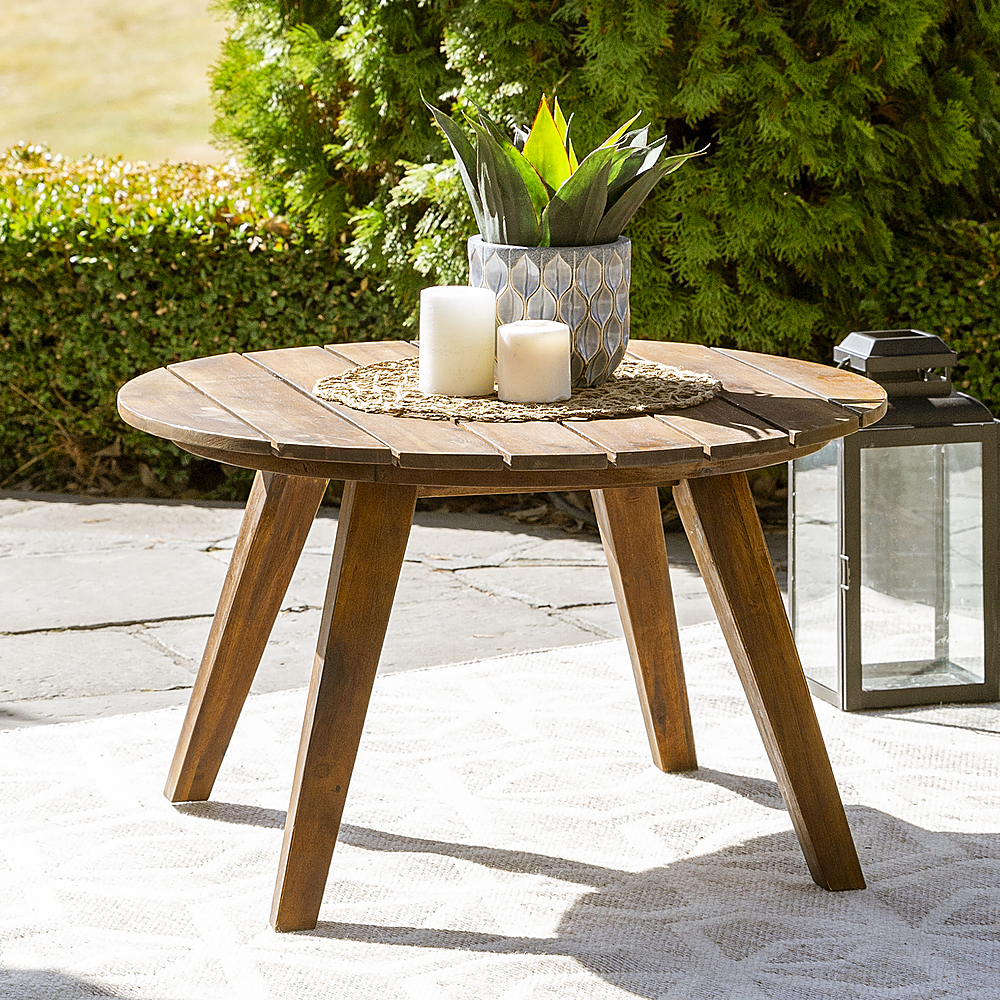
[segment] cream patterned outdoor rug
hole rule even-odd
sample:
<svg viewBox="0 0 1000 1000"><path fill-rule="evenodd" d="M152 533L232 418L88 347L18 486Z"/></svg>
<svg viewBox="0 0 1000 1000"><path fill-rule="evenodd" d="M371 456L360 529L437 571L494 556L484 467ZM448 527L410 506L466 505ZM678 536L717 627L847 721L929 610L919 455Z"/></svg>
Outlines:
<svg viewBox="0 0 1000 1000"><path fill-rule="evenodd" d="M812 884L720 635L714 625L682 630L702 769L689 775L663 775L651 766L624 644L610 642L391 675L378 680L317 931L276 936L266 925L305 692L251 697L211 802L173 808L160 795L181 715L175 710L0 734L0 998L132 997L156 1000L515 1000L669 998L680 1000L932 1000L994 1000L1000 993L1000 715L998 706L912 710L891 716L847 716L822 705L818 709L870 886L867 891L829 894Z"/></svg>

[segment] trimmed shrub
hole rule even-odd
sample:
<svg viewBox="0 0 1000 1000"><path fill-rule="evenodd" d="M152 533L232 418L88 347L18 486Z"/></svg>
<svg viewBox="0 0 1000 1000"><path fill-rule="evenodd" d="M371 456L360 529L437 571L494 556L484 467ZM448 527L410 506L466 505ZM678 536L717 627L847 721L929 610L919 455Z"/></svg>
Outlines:
<svg viewBox="0 0 1000 1000"><path fill-rule="evenodd" d="M922 227L903 243L885 282L872 290L862 305L868 329L915 328L940 335L959 356L958 367L951 373L955 387L983 401L996 415L1000 413L1000 227L963 220Z"/></svg>
<svg viewBox="0 0 1000 1000"><path fill-rule="evenodd" d="M860 299L874 287L884 287L898 242L928 218L994 218L997 207L997 121L1000 116L1000 12L974 0L748 2L744 0L554 0L546 5L514 0L226 0L237 21L216 71L219 137L237 144L268 179L288 210L318 234L350 232L349 258L371 271L412 317L419 286L464 279L465 239L475 228L442 137L434 134L420 94L452 114L479 103L497 121L528 124L541 92L554 95L592 129L578 143L589 148L637 108L682 151L710 143L710 152L660 184L634 222L633 329L638 336L725 343L828 360L832 341L861 322Z"/></svg>
<svg viewBox="0 0 1000 1000"><path fill-rule="evenodd" d="M235 166L150 165L113 159L67 160L36 147L18 146L0 160L0 485L175 495L189 489L230 496L217 465L196 459L164 441L126 427L117 414L115 396L122 383L146 370L205 354L402 335L401 318L344 259L341 248L293 231L272 212L254 179Z"/></svg>

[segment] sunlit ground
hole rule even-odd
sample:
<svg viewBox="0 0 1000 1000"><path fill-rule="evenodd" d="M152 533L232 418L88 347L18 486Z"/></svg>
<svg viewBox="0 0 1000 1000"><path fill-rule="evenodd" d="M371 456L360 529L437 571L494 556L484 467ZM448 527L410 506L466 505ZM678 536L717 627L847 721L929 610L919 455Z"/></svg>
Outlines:
<svg viewBox="0 0 1000 1000"><path fill-rule="evenodd" d="M226 156L209 144L209 129L212 119L207 72L218 56L225 29L217 14L210 13L204 0L0 0L0 149L21 141L46 144L55 152L76 156L125 154L129 159L216 162Z"/></svg>

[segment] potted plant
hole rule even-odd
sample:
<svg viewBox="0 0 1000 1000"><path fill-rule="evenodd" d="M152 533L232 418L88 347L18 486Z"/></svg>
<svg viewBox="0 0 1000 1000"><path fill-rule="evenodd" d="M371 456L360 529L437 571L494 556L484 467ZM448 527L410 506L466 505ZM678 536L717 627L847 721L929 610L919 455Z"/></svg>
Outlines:
<svg viewBox="0 0 1000 1000"><path fill-rule="evenodd" d="M629 130L640 115L632 117L582 160L578 160L572 140L572 114L567 121L556 99L551 110L544 95L530 131L516 126L511 138L480 109L477 118L466 116L472 139L449 116L426 104L450 143L481 233L468 242L471 286L491 288L498 295L497 316L499 324L524 319L554 319L568 324L573 334L573 386L600 385L612 374L627 349L630 322L629 293L632 242L620 235L658 180L701 151L664 157L666 136L649 144L648 127Z"/></svg>

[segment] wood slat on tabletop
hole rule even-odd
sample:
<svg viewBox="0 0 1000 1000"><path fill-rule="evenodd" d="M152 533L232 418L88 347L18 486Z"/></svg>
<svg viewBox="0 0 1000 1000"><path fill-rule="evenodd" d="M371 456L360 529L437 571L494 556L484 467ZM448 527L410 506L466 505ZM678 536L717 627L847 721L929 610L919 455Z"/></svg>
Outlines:
<svg viewBox="0 0 1000 1000"><path fill-rule="evenodd" d="M725 385L720 397L772 425L786 431L792 444L799 446L830 440L858 429L860 422L856 413L808 391L710 348L694 344L639 341L629 343L629 353L636 357L692 370L709 372Z"/></svg>
<svg viewBox="0 0 1000 1000"><path fill-rule="evenodd" d="M635 421L587 421L588 432L574 422L563 429L556 423L535 424L462 421L461 426L499 449L510 469L526 471L568 468L605 468L608 461L626 465L670 464L700 458L700 449L688 439L646 417ZM385 342L326 346L328 350L360 364L368 364L397 358L418 356L418 348L408 343L389 341Z"/></svg>
<svg viewBox="0 0 1000 1000"><path fill-rule="evenodd" d="M626 418L566 421L563 426L592 442L606 451L610 460L618 467L659 465L663 466L689 462L697 462L703 459L703 445L675 428L649 416Z"/></svg>
<svg viewBox="0 0 1000 1000"><path fill-rule="evenodd" d="M118 394L118 409L124 420L141 430L184 444L189 444L253 454L270 454L272 450L269 438L238 418L166 369L160 368L137 377L125 385Z"/></svg>
<svg viewBox="0 0 1000 1000"><path fill-rule="evenodd" d="M483 440L502 454L505 464L516 471L533 471L567 469L601 469L607 467L608 457L605 450L553 422L525 423L494 423L471 421L460 421L458 426ZM364 364L404 357L414 357L418 355L417 347L397 341L387 341L367 344L335 345L329 349L343 355L364 359ZM441 421L421 421L437 424Z"/></svg>
<svg viewBox="0 0 1000 1000"><path fill-rule="evenodd" d="M789 435L783 430L774 427L719 397L693 407L657 415L656 419L687 435L700 443L707 458L717 461L785 450L790 446Z"/></svg>
<svg viewBox="0 0 1000 1000"><path fill-rule="evenodd" d="M326 350L359 365L365 365L390 360L409 358L417 356L417 348L406 341L383 341L325 345Z"/></svg>
<svg viewBox="0 0 1000 1000"><path fill-rule="evenodd" d="M529 471L564 469L599 469L608 467L607 450L562 427L556 422L530 423L503 423L460 421L459 426L490 444L502 454L505 462L512 470ZM404 342L387 341L375 343L340 345L330 345L327 349L363 365L397 358L418 356L418 347Z"/></svg>
<svg viewBox="0 0 1000 1000"><path fill-rule="evenodd" d="M859 412L861 426L866 427L880 419L887 409L887 398L885 390L873 381L851 372L816 363L738 350L716 349L721 353L823 397L835 403L849 407Z"/></svg>
<svg viewBox="0 0 1000 1000"><path fill-rule="evenodd" d="M723 420L723 427L705 427L697 421L698 434L691 434L685 426L667 424L649 417L564 422L563 427L591 442L606 453L612 463L620 467L672 464L698 460L701 456L730 457L743 451L779 450L788 444L788 435L765 424L735 407L727 406L724 411L714 406L712 413ZM505 456L512 469L573 468L604 467L573 462L568 456L575 454L565 437L551 430L543 437L529 424L494 424L463 422L462 426L494 444ZM393 358L418 356L418 348L398 341L343 345L331 345L326 348L361 363L372 363ZM555 446L562 446L563 464L548 462L543 466L538 464L544 454L552 458Z"/></svg>
<svg viewBox="0 0 1000 1000"><path fill-rule="evenodd" d="M391 464L391 458L383 444L323 407L318 401L306 397L241 355L231 354L192 360L169 366L170 371L258 430L270 440L276 455L336 462L357 462L369 464Z"/></svg>
<svg viewBox="0 0 1000 1000"><path fill-rule="evenodd" d="M408 468L428 468L478 470L501 470L504 466L502 455L482 440L447 421L431 421L368 413L338 404L322 401L310 394L319 379L345 373L356 365L320 347L303 347L248 353L245 358L282 379L294 390L376 438L387 447L398 465Z"/></svg>
<svg viewBox="0 0 1000 1000"><path fill-rule="evenodd" d="M461 426L486 441L501 452L507 465L514 471L532 471L574 469L605 469L609 464L606 450L554 421L520 422L488 422L462 421Z"/></svg>

